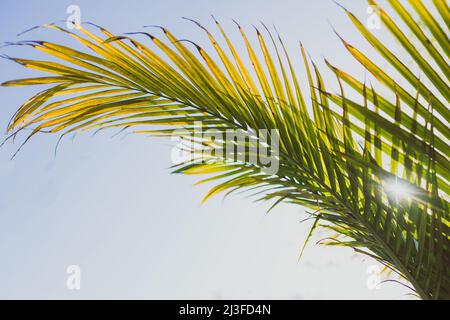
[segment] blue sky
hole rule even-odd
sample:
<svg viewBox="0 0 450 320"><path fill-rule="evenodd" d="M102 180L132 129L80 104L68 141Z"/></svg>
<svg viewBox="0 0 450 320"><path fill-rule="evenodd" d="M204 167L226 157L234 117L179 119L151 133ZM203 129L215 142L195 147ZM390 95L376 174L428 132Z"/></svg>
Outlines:
<svg viewBox="0 0 450 320"><path fill-rule="evenodd" d="M282 204L266 216L267 204L254 204L252 200L239 195L222 200L220 196L200 205L208 186L193 186L195 178L169 174L171 145L169 141L129 135L112 138L114 131L94 136L83 134L63 142L55 159L54 150L58 137L46 135L35 137L11 162L10 158L20 143L4 145L0 152L0 298L311 298L405 298L406 290L398 285L386 284L379 290L368 290L366 283L369 276L367 270L374 262L354 255L350 249L327 248L314 245L321 235L316 235L301 261L296 260L310 226L309 222L299 223L306 215L302 208ZM0 5L0 42L43 38L70 44L63 35L51 30L33 31L17 39L16 34L32 26L67 18L66 8L73 4L80 6L82 21L92 21L118 33L142 30L143 25L164 25L181 38L187 38L206 44L205 36L192 24L180 18L184 16L194 18L213 29L211 14L219 18L231 33L236 32L230 19L234 18L247 28L262 21L269 25L275 24L284 38L290 52L298 53L298 40L302 41L323 68L322 57L326 56L358 74L363 75L332 32L330 22L363 49L368 47L357 34L339 8L331 1L266 0L190 1L173 0L159 1L18 1L3 0ZM9 118L24 101L36 92L37 88L0 88L0 126L3 137ZM0 60L0 82L36 74L8 61ZM66 267L74 264L80 266L82 273L82 290L72 291L66 288ZM341 1L359 16L365 17L367 7L364 1ZM13 56L27 56L31 52L21 47L0 48L1 53Z"/></svg>

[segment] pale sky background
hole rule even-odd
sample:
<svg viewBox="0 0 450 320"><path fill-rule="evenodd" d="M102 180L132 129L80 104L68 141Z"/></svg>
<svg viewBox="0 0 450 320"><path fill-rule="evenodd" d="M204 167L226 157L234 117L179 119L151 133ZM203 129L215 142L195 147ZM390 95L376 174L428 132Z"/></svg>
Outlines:
<svg viewBox="0 0 450 320"><path fill-rule="evenodd" d="M303 208L291 205L280 205L266 216L270 203L255 203L241 195L232 196L223 201L220 196L200 205L208 186L192 186L197 178L169 174L171 142L140 136L119 136L112 139L113 131L93 137L89 134L78 135L72 143L68 138L61 144L56 159L53 153L58 136L41 135L29 142L13 161L8 160L21 143L8 144L0 150L0 298L50 298L73 299L81 298L194 299L227 298L264 299L409 299L406 288L393 283L385 283L380 290L368 290L368 267L377 263L369 259L354 255L352 249L324 247L315 244L321 234L314 237L301 260L297 261L300 249L311 226L311 222L299 223L306 217ZM34 31L17 39L16 34L32 26L67 18L66 8L73 3L81 7L82 21L92 21L118 33L142 30L142 26L153 24L164 25L181 38L188 38L205 45L208 41L196 26L180 18L184 16L194 18L210 28L214 28L209 14L214 14L226 27L236 42L240 40L230 18L236 19L251 33L252 25L263 21L268 25L276 24L292 55L297 54L300 39L322 69L328 82L334 80L322 62L323 55L355 75L364 76L363 71L345 50L332 31L330 22L352 43L363 49L368 48L341 10L332 0L308 1L291 0L209 1L194 0L134 1L49 1L2 0L0 4L0 41L50 39L66 43L65 35L51 30ZM0 127L3 139L8 120L15 110L39 88L0 88ZM37 74L5 60L0 60L0 82ZM82 271L81 290L71 291L66 288L66 268L70 265L79 265ZM343 4L365 21L367 6L364 0L342 0ZM27 57L31 51L22 47L0 48L2 54ZM387 30L375 30L381 37Z"/></svg>

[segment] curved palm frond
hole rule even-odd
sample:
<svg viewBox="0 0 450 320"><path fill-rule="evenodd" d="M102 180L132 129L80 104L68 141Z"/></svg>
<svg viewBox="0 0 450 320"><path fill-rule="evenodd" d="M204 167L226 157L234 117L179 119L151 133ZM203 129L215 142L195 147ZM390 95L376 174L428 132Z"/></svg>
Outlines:
<svg viewBox="0 0 450 320"><path fill-rule="evenodd" d="M10 121L9 129L14 137L25 128L33 128L25 143L38 132L67 133L112 128L131 129L137 133L165 136L177 136L187 141L191 157L174 168L176 173L212 175L202 182L217 182L205 198L223 191L250 190L265 200L274 200L274 206L283 201L313 208L317 217L314 226L321 225L339 234L341 238L327 244L348 246L379 261L404 277L423 299L450 298L449 271L449 204L448 103L436 94L447 95L448 81L422 60L424 72L438 91L431 90L377 40L349 13L352 20L367 38L417 90L414 96L399 85L355 48L344 42L349 51L370 71L397 95L394 103L348 74L328 64L337 75L341 94L329 94L317 66L307 58L304 48L299 45L310 90L310 103L306 101L291 59L280 37L275 37L267 30L266 36L256 29L258 47L251 44L244 30L238 25L251 64L249 68L219 23L215 23L227 46L222 46L212 33L197 23L205 32L218 59L214 58L194 42L178 39L165 28L161 28L165 40L144 32L117 36L100 27L101 36L81 26L74 32L52 25L44 25L70 35L90 51L82 51L47 41L24 41L16 44L30 46L56 59L60 62L10 58L23 66L46 72L52 76L9 81L1 85L8 86L44 84L49 86L22 105ZM276 172L267 172L264 161L250 161L262 146L268 150L267 158L277 159L279 168ZM436 38L445 43L441 30L422 8L418 8ZM362 94L362 102L352 101L344 95L343 81ZM437 49L428 48L446 77L448 65ZM408 197L403 199L388 190L393 183L409 189ZM228 139L229 129L247 133L248 139ZM275 129L263 137L254 134L259 129ZM436 6L443 15L448 13L446 6L437 1ZM217 153L231 144L235 153ZM395 24L385 17L391 30L395 30ZM195 135L199 129L211 135ZM412 113L405 112L404 103L412 109Z"/></svg>

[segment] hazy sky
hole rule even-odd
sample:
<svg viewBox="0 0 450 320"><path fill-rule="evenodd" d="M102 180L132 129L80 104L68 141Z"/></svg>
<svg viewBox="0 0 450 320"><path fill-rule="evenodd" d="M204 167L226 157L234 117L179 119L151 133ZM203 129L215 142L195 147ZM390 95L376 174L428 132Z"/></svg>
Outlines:
<svg viewBox="0 0 450 320"><path fill-rule="evenodd" d="M0 298L238 298L357 298L403 299L407 290L397 284L385 283L380 290L370 290L367 285L373 261L354 255L352 250L314 245L321 235L316 235L301 261L297 261L299 251L311 226L311 222L299 223L306 217L303 208L282 204L266 216L270 204L254 203L243 195L235 195L223 201L220 196L200 205L208 186L192 186L197 178L169 174L171 145L169 141L133 135L112 137L113 131L94 136L83 134L63 141L55 159L54 150L58 136L43 135L32 139L13 161L8 160L21 143L8 144L0 150ZM369 48L333 1L266 0L188 1L177 0L131 1L36 1L2 0L0 4L0 42L46 38L69 43L63 34L50 30L33 31L17 39L16 34L32 26L67 18L66 8L73 3L81 8L82 21L91 21L106 27L117 34L142 30L142 26L151 24L164 25L181 38L189 38L206 45L205 35L191 23L180 18L184 16L194 18L213 29L210 13L221 20L236 41L240 40L230 18L238 20L251 33L252 25L263 21L268 25L275 24L283 36L291 54L298 54L298 40L303 43L325 72L322 60L323 55L359 76L363 70L351 59L332 31L330 22L352 42L362 48ZM0 88L0 127L3 137L9 118L23 102L37 92L38 88ZM5 60L0 60L0 82L37 74ZM66 267L77 264L81 269L81 290L67 290L66 285ZM340 1L364 20L367 6L364 0ZM22 57L30 55L30 51L22 47L0 48L0 53ZM332 78L326 71L325 81ZM386 30L376 30L380 35Z"/></svg>

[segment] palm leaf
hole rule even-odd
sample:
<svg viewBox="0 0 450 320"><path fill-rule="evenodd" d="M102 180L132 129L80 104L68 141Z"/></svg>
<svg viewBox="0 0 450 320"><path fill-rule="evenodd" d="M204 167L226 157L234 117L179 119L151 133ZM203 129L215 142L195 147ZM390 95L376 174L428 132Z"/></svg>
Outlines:
<svg viewBox="0 0 450 320"><path fill-rule="evenodd" d="M348 246L377 260L405 278L423 299L450 299L449 254L449 141L448 77L448 66L442 52L447 53L448 39L429 11L420 5L413 6L437 40L438 48L431 44L427 50L435 62L432 66L421 56L389 17L380 9L383 22L415 60L429 80L425 83L417 76L363 26L351 13L346 12L357 28L383 57L409 82L410 87L403 87L361 52L343 40L344 45L356 59L396 96L395 103L336 67L329 65L339 81L340 94L330 93L316 64L309 59L304 48L300 47L311 99L307 102L298 81L298 75L280 37L274 37L263 24L266 34L256 30L257 46L253 45L242 27L237 25L252 66L247 65L218 21L214 20L226 47L207 29L195 22L206 34L217 57L213 58L207 50L190 41L178 39L164 27L161 38L149 33L114 35L102 27L92 26L98 33L80 25L75 33L53 24L42 27L55 29L72 37L88 50L82 51L46 41L24 41L16 44L34 48L51 57L52 61L8 58L24 66L52 74L48 76L4 82L3 86L48 85L45 89L24 103L12 118L8 128L13 138L27 128L32 130L22 145L39 132L68 133L113 128L158 136L177 136L186 142L189 159L173 167L175 173L211 175L200 182L216 182L204 200L221 192L231 193L245 189L263 200L274 200L274 206L283 201L311 208L316 216L314 228L319 224L341 237L332 244ZM402 6L394 3L394 7L420 41L428 42L422 31ZM361 94L361 102L348 100L344 83ZM408 198L402 198L391 191L392 184L409 189ZM436 8L445 20L448 16L447 6L435 0ZM229 138L229 129L245 133L246 139ZM275 159L279 162L276 172L267 172L267 164ZM268 153L257 161L252 161L261 148ZM268 130L266 136L254 135L260 129ZM236 151L223 153L230 146ZM200 130L209 136L195 135Z"/></svg>

